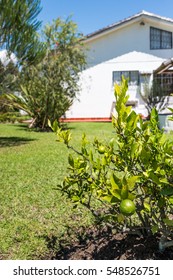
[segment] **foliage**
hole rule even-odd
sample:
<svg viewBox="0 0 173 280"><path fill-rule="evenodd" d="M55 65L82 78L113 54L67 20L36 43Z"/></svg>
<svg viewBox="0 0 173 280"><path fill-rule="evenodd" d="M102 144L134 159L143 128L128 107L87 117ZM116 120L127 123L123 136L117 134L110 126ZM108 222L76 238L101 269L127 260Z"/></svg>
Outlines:
<svg viewBox="0 0 173 280"><path fill-rule="evenodd" d="M17 77L19 73L19 71L17 65L11 60L5 65L0 61L0 94L12 92L14 92L18 89L17 86L17 82L16 84Z"/></svg>
<svg viewBox="0 0 173 280"><path fill-rule="evenodd" d="M149 83L145 83L144 86L144 92L140 93L141 97L143 100L145 104L145 106L148 112L148 115L149 117L153 108L156 108L158 112L159 112L165 109L167 106L169 102L169 95L166 93L165 88L160 86L156 78L154 78L151 85Z"/></svg>
<svg viewBox="0 0 173 280"><path fill-rule="evenodd" d="M1 113L0 116L0 123L11 123L22 122L28 120L30 120L30 117L27 115L21 115L20 112L10 111L12 112Z"/></svg>
<svg viewBox="0 0 173 280"><path fill-rule="evenodd" d="M41 11L40 4L40 0L0 0L0 14L1 12L0 21L0 47L14 53L17 57L20 64L24 61L30 63L35 63L36 61L41 59L44 49L43 44L39 41L38 36L36 32L39 28L41 24L36 18Z"/></svg>
<svg viewBox="0 0 173 280"><path fill-rule="evenodd" d="M14 110L12 106L9 106L8 102L5 96L5 94L14 93L18 90L18 83L17 79L19 74L19 71L17 65L11 60L6 64L5 65L0 61L0 114L9 112L13 111L14 113ZM5 119L5 116L4 117Z"/></svg>
<svg viewBox="0 0 173 280"><path fill-rule="evenodd" d="M33 119L32 126L44 129L48 129L48 119L54 120L55 119L59 120L60 117L64 115L67 110L68 110L77 94L79 86L78 84L79 78L79 73L85 64L85 57L81 41L82 35L77 33L77 26L72 20L68 19L64 22L58 18L51 26L46 26L44 31L45 41L45 45L47 45L47 53L42 62L34 66L27 67L23 67L20 80L21 90L21 97L9 96L9 100L17 107L26 111Z"/></svg>
<svg viewBox="0 0 173 280"><path fill-rule="evenodd" d="M45 52L45 48L43 43L39 41L38 35L36 33L39 28L41 23L36 18L40 11L40 0L15 0L17 1L9 0L0 0L0 48L9 51L5 54L7 55L7 60L11 60L7 64L3 64L0 60L0 109L1 113L5 113L9 111L16 111L5 95L11 93L18 91L18 75L19 73L18 66L21 66L24 62L28 65L36 63L41 60ZM12 54L18 62L15 66L11 59ZM6 119L5 115L0 118L2 119Z"/></svg>
<svg viewBox="0 0 173 280"><path fill-rule="evenodd" d="M68 155L68 174L59 187L62 193L66 195L74 204L76 208L80 203L88 208L99 220L108 222L119 230L126 229L127 230L135 228L141 229L143 234L161 234L160 245L160 249L164 249L168 244L164 241L173 234L173 142L168 140L163 133L158 128L158 114L155 108L152 109L149 121L144 121L129 107L125 105L128 99L127 93L128 84L124 78L121 85L115 85L116 113L113 117L113 124L115 131L115 136L108 144L96 138L93 143L89 143L85 135L82 136L80 151L70 145L71 137L70 131L59 129L57 123L50 124L53 130L58 136L58 140L64 142L69 149L73 151ZM130 215L123 215L121 210L123 200L134 202L131 205ZM96 209L98 205L97 200L101 205L100 210ZM77 158L73 153L77 153ZM125 213L124 206L123 202L123 210ZM100 153L100 146L102 152Z"/></svg>

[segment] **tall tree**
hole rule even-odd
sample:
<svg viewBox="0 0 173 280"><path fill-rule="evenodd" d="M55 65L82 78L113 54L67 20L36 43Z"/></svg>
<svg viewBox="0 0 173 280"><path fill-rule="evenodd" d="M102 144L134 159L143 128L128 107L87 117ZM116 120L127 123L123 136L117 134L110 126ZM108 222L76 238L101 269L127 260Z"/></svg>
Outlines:
<svg viewBox="0 0 173 280"><path fill-rule="evenodd" d="M28 112L33 119L33 126L45 129L48 127L48 118L52 121L56 119L59 121L59 118L64 115L71 105L76 97L79 89L79 75L85 64L85 54L82 41L82 34L78 33L76 24L69 18L65 21L59 19L55 20L52 25L46 26L44 30L45 45L47 46L47 53L43 60L39 64L23 67L21 74L21 89L22 98L19 98L10 96L16 107L20 108Z"/></svg>
<svg viewBox="0 0 173 280"><path fill-rule="evenodd" d="M11 59L6 66L0 61L0 96L1 94L14 93L17 89L18 91L18 85L17 80L19 73L19 71L17 66Z"/></svg>
<svg viewBox="0 0 173 280"><path fill-rule="evenodd" d="M39 42L36 32L39 28L42 23L36 19L41 10L40 4L40 0L0 0L0 45L1 49L6 49L10 52L14 52L20 62L27 61L31 63L35 62L36 58L42 53L43 48L43 44Z"/></svg>
<svg viewBox="0 0 173 280"><path fill-rule="evenodd" d="M14 93L19 90L18 80L19 74L18 66L11 60L10 59L6 65L5 65L0 61L0 113L4 113L13 110L12 106L9 107L8 100L6 100L6 94L9 94Z"/></svg>

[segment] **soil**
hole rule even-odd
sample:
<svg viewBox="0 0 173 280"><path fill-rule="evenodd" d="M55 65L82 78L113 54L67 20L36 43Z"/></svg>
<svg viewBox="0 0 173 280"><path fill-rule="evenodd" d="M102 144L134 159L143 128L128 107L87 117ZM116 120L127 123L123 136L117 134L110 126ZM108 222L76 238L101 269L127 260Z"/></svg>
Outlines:
<svg viewBox="0 0 173 280"><path fill-rule="evenodd" d="M171 247L167 248L162 252L159 251L158 242L159 244L159 236L146 236L134 234L120 233L113 233L110 229L106 228L100 230L96 228L91 228L82 233L78 233L78 238L70 243L67 244L66 240L61 240L60 245L60 250L48 257L55 260L173 260L173 248ZM49 245L52 244L52 240L49 240Z"/></svg>

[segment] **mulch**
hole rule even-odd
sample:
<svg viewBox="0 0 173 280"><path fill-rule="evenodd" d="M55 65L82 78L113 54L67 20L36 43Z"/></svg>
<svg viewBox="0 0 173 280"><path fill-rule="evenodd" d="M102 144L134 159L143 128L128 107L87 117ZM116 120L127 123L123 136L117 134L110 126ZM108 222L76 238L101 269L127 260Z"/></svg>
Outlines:
<svg viewBox="0 0 173 280"><path fill-rule="evenodd" d="M158 246L159 240L159 236L146 236L133 234L123 233L113 233L110 229L106 228L100 229L95 228L91 228L86 230L82 233L78 233L78 237L75 241L67 242L65 240L61 240L59 244L60 248L57 252L53 251L48 258L56 260L173 260L173 247L166 248L163 252L160 252Z"/></svg>

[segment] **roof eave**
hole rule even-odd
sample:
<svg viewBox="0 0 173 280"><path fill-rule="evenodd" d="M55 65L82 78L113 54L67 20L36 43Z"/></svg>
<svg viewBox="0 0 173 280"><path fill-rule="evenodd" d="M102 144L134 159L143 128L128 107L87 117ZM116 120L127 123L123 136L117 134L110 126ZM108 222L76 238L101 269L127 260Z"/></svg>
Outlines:
<svg viewBox="0 0 173 280"><path fill-rule="evenodd" d="M118 30L123 27L130 25L133 22L137 22L141 20L148 19L156 21L162 21L168 24L169 24L173 25L173 20L168 18L162 17L160 17L156 15L148 13L144 11L140 13L126 19L118 22L107 27L101 29L95 32L88 34L85 38L85 42L89 42L105 35L107 35L113 32L115 31L113 30Z"/></svg>
<svg viewBox="0 0 173 280"><path fill-rule="evenodd" d="M139 20L139 17L135 18L132 18L122 21L119 22L110 26L104 28L92 33L87 35L85 41L90 41L98 38L113 32L116 29L117 30L121 28L123 25L123 27L129 25L132 21L135 22Z"/></svg>

